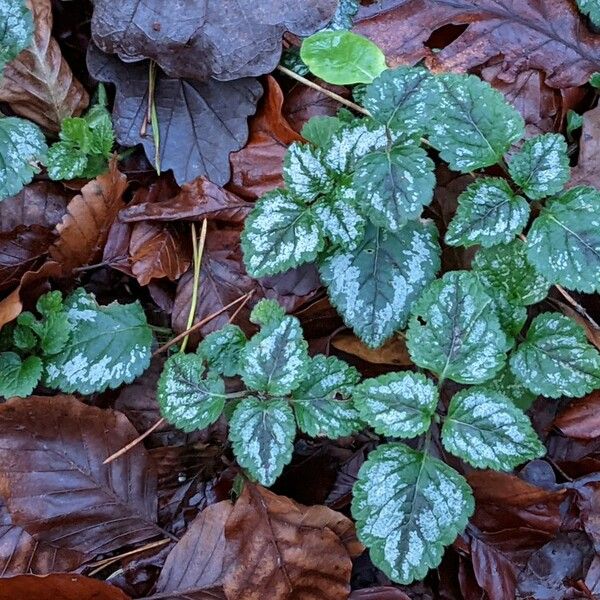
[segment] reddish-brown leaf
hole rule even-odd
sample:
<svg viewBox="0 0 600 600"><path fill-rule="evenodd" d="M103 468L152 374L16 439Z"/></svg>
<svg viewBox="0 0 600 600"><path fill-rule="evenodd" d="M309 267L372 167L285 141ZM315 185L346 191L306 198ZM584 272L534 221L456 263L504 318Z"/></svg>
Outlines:
<svg viewBox="0 0 600 600"><path fill-rule="evenodd" d="M70 396L40 397L33 396L26 399L19 399L0 406L0 494L5 500L13 522L38 539L59 547L67 548L93 556L162 534L155 523L157 514L156 474L144 447L139 444L122 457L107 465L102 464L105 458L137 437L137 432L121 413L87 406Z"/></svg>
<svg viewBox="0 0 600 600"><path fill-rule="evenodd" d="M50 249L50 256L61 264L64 273L70 273L74 268L92 263L100 258L109 230L119 211L124 207L123 194L127 186L126 177L116 169L116 161L112 160L109 171L86 184L81 191L68 205L68 212L57 227L58 239Z"/></svg>
<svg viewBox="0 0 600 600"><path fill-rule="evenodd" d="M0 85L0 100L9 103L14 112L35 122L50 132L59 132L62 119L80 114L87 106L89 102L88 94L73 74L69 66L62 56L58 43L51 35L53 22L52 15L52 4L50 0L27 0L27 4L32 11L35 25L35 33L31 46L6 65Z"/></svg>
<svg viewBox="0 0 600 600"><path fill-rule="evenodd" d="M582 132L580 140L580 148L577 166L572 169L572 176L568 186L571 187L579 185L590 185L596 187L600 187L600 172L598 168L598 157L600 150L600 105L582 115L584 119Z"/></svg>
<svg viewBox="0 0 600 600"><path fill-rule="evenodd" d="M346 353L357 357L370 363L403 366L408 366L413 364L408 353L404 337L396 336L377 349L373 349L361 342L359 338L352 334L348 333L340 333L332 338L331 343L333 347Z"/></svg>
<svg viewBox="0 0 600 600"><path fill-rule="evenodd" d="M105 582L79 575L61 574L53 574L42 577L34 575L24 575L2 580L0 587L0 600L132 600L119 589Z"/></svg>
<svg viewBox="0 0 600 600"><path fill-rule="evenodd" d="M253 200L274 189L283 186L282 170L284 154L290 144L303 139L290 125L282 113L284 98L281 88L272 76L266 78L265 92L257 113L250 123L248 142L244 148L230 155L232 174L228 189L245 198Z"/></svg>
<svg viewBox="0 0 600 600"><path fill-rule="evenodd" d="M353 591L348 600L410 600L410 597L399 589L391 587L373 587L375 588L370 588Z"/></svg>
<svg viewBox="0 0 600 600"><path fill-rule="evenodd" d="M576 400L554 420L554 424L563 434L573 438L585 440L593 440L600 437L600 390L596 390L581 400Z"/></svg>
<svg viewBox="0 0 600 600"><path fill-rule="evenodd" d="M315 598L322 600L339 600L347 597L352 563L347 548L339 537L351 524L341 526L340 520L345 519L325 507L314 507L310 509L260 487L247 483L230 516L225 527L225 537L231 549L232 564L225 578L224 587L228 600L292 600L311 600Z"/></svg>

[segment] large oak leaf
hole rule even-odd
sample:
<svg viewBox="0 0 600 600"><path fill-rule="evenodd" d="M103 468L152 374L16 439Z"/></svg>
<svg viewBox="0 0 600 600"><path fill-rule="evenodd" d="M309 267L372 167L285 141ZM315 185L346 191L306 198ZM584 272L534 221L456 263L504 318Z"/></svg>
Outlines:
<svg viewBox="0 0 600 600"><path fill-rule="evenodd" d="M274 70L280 58L283 33L288 30L298 35L309 35L330 21L338 4L338 0L303 0L297 3L286 0L260 0L250 3L233 0L190 0L186 2L166 3L162 0L123 0L116 4L110 0L96 0L92 22L92 33L95 43L105 52L118 54L128 62L149 58L155 60L170 76L205 80L212 77L224 81L265 74Z"/></svg>
<svg viewBox="0 0 600 600"><path fill-rule="evenodd" d="M145 449L139 444L119 459L107 465L103 464L104 459L137 437L137 432L122 413L87 406L70 396L32 397L8 402L0 406L0 495L5 499L12 521L37 539L52 545L81 552L91 557L162 534L162 530L155 524L157 515L156 473Z"/></svg>
<svg viewBox="0 0 600 600"><path fill-rule="evenodd" d="M223 185L230 179L229 153L240 149L246 143L248 132L247 117L255 112L263 88L256 79L248 78L227 82L169 78L157 70L154 98L160 137L159 149L161 170L171 169L180 185L204 175L216 184ZM151 128L147 121L149 62L126 64L115 57L103 53L91 45L88 55L88 67L92 76L101 81L116 84L116 95L113 110L113 122L118 142L126 147L142 144L149 160L155 164L155 150Z"/></svg>

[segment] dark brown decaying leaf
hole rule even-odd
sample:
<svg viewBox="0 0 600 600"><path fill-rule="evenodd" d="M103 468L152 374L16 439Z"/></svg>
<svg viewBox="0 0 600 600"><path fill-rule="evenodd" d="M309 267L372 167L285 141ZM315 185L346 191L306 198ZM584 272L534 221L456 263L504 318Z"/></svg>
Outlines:
<svg viewBox="0 0 600 600"><path fill-rule="evenodd" d="M554 424L563 434L572 438L587 440L593 440L600 437L600 391L595 391L584 398L580 400L576 400L555 419Z"/></svg>
<svg viewBox="0 0 600 600"><path fill-rule="evenodd" d="M580 143L580 148L577 166L572 169L572 176L568 186L573 187L579 185L588 185L600 188L600 171L598 168L598 155L600 151L600 105L582 115L584 120Z"/></svg>
<svg viewBox="0 0 600 600"><path fill-rule="evenodd" d="M423 59L433 68L454 71L466 71L485 64L492 59L502 60L502 79L507 82L514 81L521 71L537 68L546 74L545 84L555 88L567 88L584 84L592 73L600 70L600 37L588 31L572 0L539 0L532 2L521 0L383 0L362 8L356 21L356 32L367 36L379 45L387 56L389 66L408 63L414 64ZM434 31L451 24L468 26L462 34L439 52L434 52L424 45Z"/></svg>
<svg viewBox="0 0 600 600"><path fill-rule="evenodd" d="M116 160L112 160L109 171L86 184L81 190L81 194L75 196L68 206L68 212L56 228L59 237L49 251L51 257L60 264L65 274L70 273L74 268L92 263L100 258L109 230L119 211L124 207L123 194L127 186L126 177L116 169Z"/></svg>
<svg viewBox="0 0 600 600"><path fill-rule="evenodd" d="M356 590L351 593L348 600L410 600L410 597L400 590L392 587L376 587L359 590Z"/></svg>
<svg viewBox="0 0 600 600"><path fill-rule="evenodd" d="M160 170L172 169L178 183L183 184L204 175L217 185L224 185L230 177L229 153L240 149L246 143L248 132L247 118L255 112L263 88L256 79L246 78L228 82L210 80L206 82L168 78L158 70L154 98L160 132ZM113 110L113 122L118 143L127 146L142 144L149 160L155 164L155 150L151 128L147 121L149 61L126 65L114 56L104 54L92 45L88 54L88 67L92 76L101 81L116 84L116 95Z"/></svg>
<svg viewBox="0 0 600 600"><path fill-rule="evenodd" d="M8 402L0 406L0 495L5 499L12 521L40 541L84 553L90 557L162 534L155 522L157 514L156 474L143 445L137 445L121 458L107 465L102 464L104 459L136 437L138 433L121 413L87 406L70 396L32 397Z"/></svg>
<svg viewBox="0 0 600 600"><path fill-rule="evenodd" d="M226 81L265 74L274 70L280 57L283 35L286 30L302 36L309 35L327 24L331 19L337 6L337 0L304 0L300 2L285 0L263 0L251 4L232 0L222 0L217 3L210 0L191 0L181 4L165 3L161 0L148 0L143 3L136 0L122 0L117 6L109 0L96 0L92 22L92 33L95 43L105 52L119 55L128 62L149 58L155 60L170 76L206 80L212 78Z"/></svg>
<svg viewBox="0 0 600 600"><path fill-rule="evenodd" d="M35 33L31 46L22 52L6 66L0 84L0 100L8 103L14 112L37 123L46 130L54 133L59 131L61 121L65 118L80 114L89 104L89 96L81 84L74 76L69 66L63 57L57 42L51 34L53 21L52 14L52 4L50 0L27 0L27 4L34 15Z"/></svg>
<svg viewBox="0 0 600 600"><path fill-rule="evenodd" d="M2 580L0 587L0 600L127 600L131 600L120 589L105 582L78 575L62 574L54 574L43 577L32 575L24 575Z"/></svg>
<svg viewBox="0 0 600 600"><path fill-rule="evenodd" d="M253 200L274 189L283 186L283 159L288 146L292 143L303 139L290 125L282 113L284 95L276 80L269 75L265 80L265 92L257 113L250 121L250 131L247 146L230 156L232 174L228 189L245 198Z"/></svg>
<svg viewBox="0 0 600 600"><path fill-rule="evenodd" d="M349 581L352 563L347 548L339 536L346 537L353 526L349 520L325 507L304 507L287 498L276 495L264 488L247 483L230 516L225 527L225 537L235 558L225 579L224 588L228 600L277 600L318 598L322 600L340 600L349 594Z"/></svg>

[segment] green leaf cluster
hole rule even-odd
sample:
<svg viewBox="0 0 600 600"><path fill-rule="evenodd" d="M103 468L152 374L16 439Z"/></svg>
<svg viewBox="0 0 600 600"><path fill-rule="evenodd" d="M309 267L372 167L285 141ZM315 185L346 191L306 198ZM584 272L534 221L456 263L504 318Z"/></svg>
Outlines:
<svg viewBox="0 0 600 600"><path fill-rule="evenodd" d="M152 335L140 303L124 305L114 303L107 306L98 305L93 295L80 288L64 300L59 292L49 292L38 299L36 313L23 312L13 325L3 328L0 347L0 397L24 397L30 395L38 383L68 393L90 394L131 382L149 366Z"/></svg>

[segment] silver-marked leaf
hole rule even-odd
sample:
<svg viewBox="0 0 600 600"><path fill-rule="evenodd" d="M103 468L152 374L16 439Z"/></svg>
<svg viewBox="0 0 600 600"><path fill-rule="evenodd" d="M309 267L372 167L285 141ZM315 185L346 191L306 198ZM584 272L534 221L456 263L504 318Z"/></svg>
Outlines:
<svg viewBox="0 0 600 600"><path fill-rule="evenodd" d="M307 144L294 143L289 147L284 160L283 177L289 191L296 197L310 201L320 194L324 194L331 190L333 184L321 159L319 149Z"/></svg>
<svg viewBox="0 0 600 600"><path fill-rule="evenodd" d="M284 190L275 190L264 195L257 203L246 219L241 241L246 269L251 276L256 278L279 273L314 260L323 247L323 234L314 214L314 209L302 200L295 197Z"/></svg>
<svg viewBox="0 0 600 600"><path fill-rule="evenodd" d="M442 379L448 378L461 383L475 384L487 381L500 371L506 359L506 352L509 346L494 309L493 301L473 274L463 271L447 273L428 287L414 307L407 335L407 344L411 358L420 367L430 369Z"/></svg>
<svg viewBox="0 0 600 600"><path fill-rule="evenodd" d="M2 23L2 28L0 32L0 80L2 76L2 71L6 63L12 61L19 53L30 45L34 29L32 13L27 7L24 0L0 0L0 23Z"/></svg>
<svg viewBox="0 0 600 600"><path fill-rule="evenodd" d="M183 354L179 353L172 356L166 361L158 382L157 393L157 400L162 415L166 420L185 432L189 432L206 428L217 420L224 409L226 397L224 381L213 372L206 372L202 358L194 354Z"/></svg>
<svg viewBox="0 0 600 600"><path fill-rule="evenodd" d="M570 173L567 143L562 135L550 133L544 135L540 135L526 141L521 150L510 162L509 171L513 180L530 199L540 199L560 192L569 179Z"/></svg>
<svg viewBox="0 0 600 600"><path fill-rule="evenodd" d="M311 143L318 147L324 147L329 144L333 135L343 126L343 122L338 117L317 115L311 118L303 127L300 134Z"/></svg>
<svg viewBox="0 0 600 600"><path fill-rule="evenodd" d="M13 352L2 352L0 355L0 398L23 397L30 396L37 385L40 379L42 372L42 362L40 358L35 356L30 356L24 360L17 354Z"/></svg>
<svg viewBox="0 0 600 600"><path fill-rule="evenodd" d="M356 191L354 187L349 185L338 184L335 191L328 196L319 200L314 206L314 212L324 234L335 244L342 246L347 249L354 249L363 237L366 220L358 211L355 203Z"/></svg>
<svg viewBox="0 0 600 600"><path fill-rule="evenodd" d="M404 135L421 134L426 128L428 121L431 117L430 112L432 97L440 93L439 83L427 69L402 66L397 68L386 70L367 87L363 103L364 107L368 110L376 121L393 129L402 131Z"/></svg>
<svg viewBox="0 0 600 600"><path fill-rule="evenodd" d="M510 399L517 407L525 411L529 409L538 396L525 387L514 375L508 364L494 379L485 384L485 388L495 392L499 392Z"/></svg>
<svg viewBox="0 0 600 600"><path fill-rule="evenodd" d="M291 459L296 428L293 411L285 400L279 399L264 401L254 398L248 398L241 401L234 411L230 424L229 436L232 442L234 453L239 464L244 468L262 485L269 486L273 484L285 466Z"/></svg>
<svg viewBox="0 0 600 600"><path fill-rule="evenodd" d="M348 30L352 28L353 18L358 11L360 3L359 0L340 0L338 7L331 22L327 26L324 30L336 31L337 30Z"/></svg>
<svg viewBox="0 0 600 600"><path fill-rule="evenodd" d="M197 354L206 361L210 369L227 377L232 377L239 374L240 370L239 361L240 363L241 353L247 341L245 334L237 325L227 324L219 330L208 335L205 338L198 347Z"/></svg>
<svg viewBox="0 0 600 600"><path fill-rule="evenodd" d="M431 202L435 183L434 164L421 147L415 144L398 144L388 151L371 152L360 161L355 172L353 186L356 191L358 203L368 216L373 224L394 231L401 229L407 221L419 217L424 206Z"/></svg>
<svg viewBox="0 0 600 600"><path fill-rule="evenodd" d="M269 322L265 326L247 342L242 352L240 364L242 377L246 385L253 390L262 391L275 396L282 396L290 392L298 387L306 375L310 359L307 351L308 345L303 336L299 321L295 317L284 316Z"/></svg>
<svg viewBox="0 0 600 600"><path fill-rule="evenodd" d="M506 102L503 94L473 75L465 75L448 73L437 77L442 87L437 105L431 116L432 123L429 138L430 143L440 151L441 158L448 163L451 169L462 172L467 172L495 164L513 143L521 139L524 134L524 121L516 109Z"/></svg>
<svg viewBox="0 0 600 600"><path fill-rule="evenodd" d="M370 347L378 347L397 330L405 326L413 304L427 284L433 280L440 266L440 252L435 225L428 221L411 221L402 229L395 233L371 225L367 226L363 240L355 251L333 250L320 264L320 275L328 290L331 302L340 313L345 322Z"/></svg>
<svg viewBox="0 0 600 600"><path fill-rule="evenodd" d="M545 454L545 449L532 427L528 417L505 396L501 393L484 388L471 388L458 393L452 398L442 430L442 439L444 448L477 468L490 468L496 470L510 471L523 462L541 457Z"/></svg>
<svg viewBox="0 0 600 600"><path fill-rule="evenodd" d="M310 361L307 376L300 386L292 393L294 413L300 430L313 437L324 436L333 439L350 435L362 429L362 423L357 411L349 398L353 387L358 383L360 376L355 369L337 358L318 355Z"/></svg>
<svg viewBox="0 0 600 600"><path fill-rule="evenodd" d="M0 200L15 195L22 189L24 185L30 182L39 169L35 166L38 162L43 161L47 151L44 135L36 125L24 119L13 117L0 117Z"/></svg>
<svg viewBox="0 0 600 600"><path fill-rule="evenodd" d="M467 188L458 198L458 210L449 225L446 237L446 243L455 246L461 245L466 247L478 244L486 247L509 242L519 233L523 230L528 221L530 210L528 202L522 197L514 194L505 180L498 178L483 178L471 184Z"/></svg>
<svg viewBox="0 0 600 600"><path fill-rule="evenodd" d="M106 306L98 305L93 295L80 288L64 301L64 305L68 319L71 325L71 336L60 352L45 359L44 384L68 393L77 391L82 394L89 394L111 388L115 388L124 383L130 383L150 365L150 352L153 339L152 333L141 305L137 302L124 305L114 302Z"/></svg>
<svg viewBox="0 0 600 600"><path fill-rule="evenodd" d="M600 4L599 0L576 0L579 8L582 13L588 16L593 25L600 28Z"/></svg>
<svg viewBox="0 0 600 600"><path fill-rule="evenodd" d="M409 372L396 372L363 381L355 390L353 398L363 420L373 427L376 432L382 435L392 437L411 438L419 435L428 430L439 399L438 390L433 382L421 374Z"/></svg>
<svg viewBox="0 0 600 600"><path fill-rule="evenodd" d="M537 270L552 283L563 285L567 288L585 292L600 291L600 192L590 187L578 187L568 191L558 198L550 201L543 209L539 217L534 221L528 236L527 257Z"/></svg>
<svg viewBox="0 0 600 600"><path fill-rule="evenodd" d="M423 579L429 569L438 566L441 561L445 546L450 545L464 529L474 509L474 499L467 481L453 469L439 460L399 443L382 445L370 454L368 460L361 468L353 491L352 514L356 521L358 537L368 547L373 563L394 581L403 584L409 584L413 581Z"/></svg>
<svg viewBox="0 0 600 600"><path fill-rule="evenodd" d="M493 306L503 330L512 348L514 344L514 340L520 333L527 319L527 309L520 304L510 302L505 295L496 291L486 287L485 290L493 299Z"/></svg>
<svg viewBox="0 0 600 600"><path fill-rule="evenodd" d="M250 321L261 326L262 329L269 328L269 331L277 327L286 316L285 310L277 301L269 299L263 299L258 302L251 311L250 317Z"/></svg>
<svg viewBox="0 0 600 600"><path fill-rule="evenodd" d="M520 344L510 360L510 368L520 382L533 393L553 398L564 396L573 397L580 397L600 387L600 353L587 341L583 328L569 317L556 313L542 313L533 320L524 342Z"/></svg>
<svg viewBox="0 0 600 600"><path fill-rule="evenodd" d="M507 300L515 304L526 306L542 301L548 294L550 284L542 275L537 272L527 260L525 244L519 240L515 240L510 243L479 250L473 259L472 266L473 271L484 285L490 291L492 296L499 293L505 296Z"/></svg>

